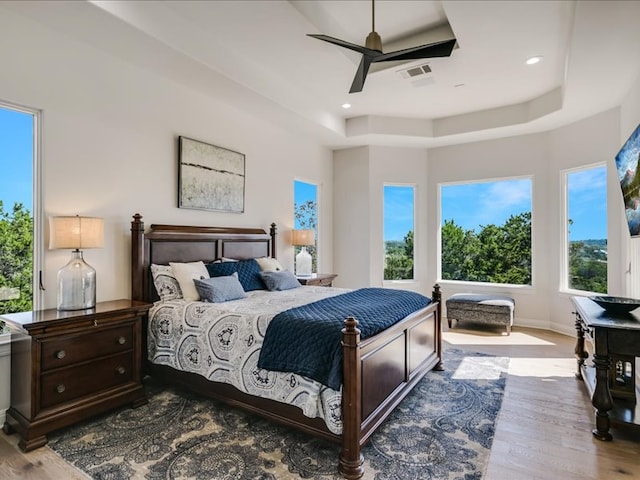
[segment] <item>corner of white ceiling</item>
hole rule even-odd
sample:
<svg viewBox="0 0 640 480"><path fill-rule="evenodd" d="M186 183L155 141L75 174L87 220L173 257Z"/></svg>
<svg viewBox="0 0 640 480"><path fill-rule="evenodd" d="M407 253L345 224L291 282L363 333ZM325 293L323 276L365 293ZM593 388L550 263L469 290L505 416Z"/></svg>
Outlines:
<svg viewBox="0 0 640 480"><path fill-rule="evenodd" d="M378 116L370 115L372 116L363 116L346 119L346 133L347 137L353 137L373 134L377 135L402 136L406 136L428 138L433 136L433 125L432 120L426 119Z"/></svg>
<svg viewBox="0 0 640 480"><path fill-rule="evenodd" d="M560 86L527 102L528 108L528 121L532 121L562 109L564 96L563 95L563 87Z"/></svg>
<svg viewBox="0 0 640 480"><path fill-rule="evenodd" d="M438 137L492 129L527 123L562 109L562 87L558 87L548 92L527 102L525 102L459 115L441 118L434 120L434 135Z"/></svg>

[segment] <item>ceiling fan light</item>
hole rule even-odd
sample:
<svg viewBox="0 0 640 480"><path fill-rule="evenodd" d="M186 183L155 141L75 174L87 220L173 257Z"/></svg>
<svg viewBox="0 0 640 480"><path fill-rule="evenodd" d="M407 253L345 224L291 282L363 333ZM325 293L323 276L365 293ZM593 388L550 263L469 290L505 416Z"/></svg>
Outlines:
<svg viewBox="0 0 640 480"><path fill-rule="evenodd" d="M382 53L382 43L381 38L377 32L373 31L367 36L365 44L366 48L377 51Z"/></svg>

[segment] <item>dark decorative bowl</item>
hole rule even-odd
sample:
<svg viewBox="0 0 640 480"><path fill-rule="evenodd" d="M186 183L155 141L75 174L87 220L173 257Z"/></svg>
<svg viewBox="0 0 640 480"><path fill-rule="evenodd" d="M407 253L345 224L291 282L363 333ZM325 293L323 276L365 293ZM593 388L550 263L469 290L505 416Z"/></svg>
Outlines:
<svg viewBox="0 0 640 480"><path fill-rule="evenodd" d="M590 299L592 300L608 312L617 313L627 313L640 307L640 300L631 298L607 296L591 296Z"/></svg>

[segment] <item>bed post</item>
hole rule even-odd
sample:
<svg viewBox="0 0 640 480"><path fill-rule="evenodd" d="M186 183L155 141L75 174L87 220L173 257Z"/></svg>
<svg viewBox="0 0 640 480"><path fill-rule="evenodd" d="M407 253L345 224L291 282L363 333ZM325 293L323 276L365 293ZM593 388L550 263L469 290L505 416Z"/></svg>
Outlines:
<svg viewBox="0 0 640 480"><path fill-rule="evenodd" d="M143 300L144 298L144 270L144 224L140 214L136 213L133 217L134 220L131 223L131 300Z"/></svg>
<svg viewBox="0 0 640 480"><path fill-rule="evenodd" d="M270 225L270 226L271 246L271 250L270 254L272 258L276 258L276 234L277 228L276 229L276 224L275 222Z"/></svg>
<svg viewBox="0 0 640 480"><path fill-rule="evenodd" d="M436 330L435 334L436 338L436 351L438 358L438 362L432 370L439 371L443 371L444 369L442 361L442 297L440 289L440 285L436 283L433 288L432 297L432 301L437 302L436 315L437 315L436 322Z"/></svg>
<svg viewBox="0 0 640 480"><path fill-rule="evenodd" d="M357 327L358 323L352 316L344 320L345 326L342 330L343 362L343 387L342 398L343 406L342 410L343 418L342 448L339 458L339 471L346 479L359 479L364 475L363 458L361 451L361 413L362 407L361 364L359 344L360 340L360 331Z"/></svg>

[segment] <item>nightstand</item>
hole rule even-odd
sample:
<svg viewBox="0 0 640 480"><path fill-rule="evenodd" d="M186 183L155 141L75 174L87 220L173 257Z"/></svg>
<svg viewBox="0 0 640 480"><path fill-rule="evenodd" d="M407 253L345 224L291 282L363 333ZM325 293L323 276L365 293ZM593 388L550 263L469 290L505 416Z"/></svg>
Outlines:
<svg viewBox="0 0 640 480"><path fill-rule="evenodd" d="M11 402L3 429L8 434L16 432L20 435L19 446L23 451L29 451L47 444L46 434L102 412L127 404L136 407L148 403L142 382L142 326L151 305L144 302L124 300L97 303L95 308L76 311L59 311L53 309L4 315L2 319L11 327Z"/></svg>
<svg viewBox="0 0 640 480"><path fill-rule="evenodd" d="M302 285L313 286L322 286L331 287L333 281L337 276L337 274L327 274L317 273L310 276L296 277Z"/></svg>

